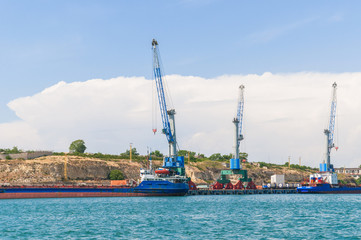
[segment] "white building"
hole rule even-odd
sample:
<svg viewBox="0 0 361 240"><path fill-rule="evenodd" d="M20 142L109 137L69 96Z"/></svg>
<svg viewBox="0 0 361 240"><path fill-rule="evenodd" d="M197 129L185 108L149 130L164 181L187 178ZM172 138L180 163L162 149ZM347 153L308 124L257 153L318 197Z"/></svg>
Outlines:
<svg viewBox="0 0 361 240"><path fill-rule="evenodd" d="M338 173L345 174L351 176L355 178L357 178L361 177L361 168L335 168L335 172Z"/></svg>

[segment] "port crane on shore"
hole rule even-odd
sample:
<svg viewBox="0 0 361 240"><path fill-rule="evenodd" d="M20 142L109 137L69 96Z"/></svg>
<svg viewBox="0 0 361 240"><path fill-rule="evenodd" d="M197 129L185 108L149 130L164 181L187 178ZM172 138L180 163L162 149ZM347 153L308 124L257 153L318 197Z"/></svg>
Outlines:
<svg viewBox="0 0 361 240"><path fill-rule="evenodd" d="M313 184L316 183L316 184L321 183L338 184L338 180L337 175L334 171L333 165L330 162L330 154L332 148L338 149L338 147L335 147L334 140L334 135L336 115L337 97L336 93L337 91L337 86L336 82L332 84L331 108L329 121L328 128L323 130L326 138L326 142L324 158L320 164L319 173L311 174L309 178L309 182Z"/></svg>
<svg viewBox="0 0 361 240"><path fill-rule="evenodd" d="M234 150L233 154L233 158L230 163L234 163L234 166L230 166L232 170L233 169L241 169L242 167L239 157L239 151L240 143L244 138L242 132L243 119L244 101L244 85L240 85L239 88L239 94L237 108L237 114L235 118L233 119L234 129L234 144L233 148Z"/></svg>
<svg viewBox="0 0 361 240"><path fill-rule="evenodd" d="M168 108L168 103L166 97L165 87L163 81L163 76L159 58L159 54L158 43L155 39L152 40L153 58L153 70L158 99L160 110L162 122L162 133L165 134L169 145L169 153L168 157L165 157L163 163L163 167L169 169L173 171L178 175L185 176L184 160L184 156L177 156L177 142L176 138L175 117L176 111L172 108ZM153 128L154 134L157 130Z"/></svg>
<svg viewBox="0 0 361 240"><path fill-rule="evenodd" d="M210 187L213 189L245 189L243 188L251 189L255 189L256 187L254 183L251 178L248 178L248 170L243 170L239 156L239 149L240 143L244 138L242 130L243 126L244 97L244 89L245 89L244 85L239 85L239 92L237 106L237 113L235 118L233 118L234 130L234 141L232 159L230 159L230 169L225 170L221 170L221 174L219 179ZM232 175L241 175L237 182L234 186L228 178L226 177Z"/></svg>
<svg viewBox="0 0 361 240"><path fill-rule="evenodd" d="M335 147L336 150L339 148L334 145L334 136L335 125L336 115L337 97L336 93L337 89L337 85L335 81L332 86L332 90L331 107L329 123L328 129L323 130L326 137L326 146L325 157L322 164L321 163L320 171L333 171L333 166L330 162L330 157L331 149Z"/></svg>

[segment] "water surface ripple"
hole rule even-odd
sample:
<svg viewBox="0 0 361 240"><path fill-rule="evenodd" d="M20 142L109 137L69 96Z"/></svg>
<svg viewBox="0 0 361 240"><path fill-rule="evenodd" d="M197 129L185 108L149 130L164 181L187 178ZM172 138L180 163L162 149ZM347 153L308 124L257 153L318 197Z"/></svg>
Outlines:
<svg viewBox="0 0 361 240"><path fill-rule="evenodd" d="M205 239L341 239L361 239L361 195L259 195L215 196L163 197L109 198L78 198L56 199L34 199L0 200L0 225L1 239Z"/></svg>

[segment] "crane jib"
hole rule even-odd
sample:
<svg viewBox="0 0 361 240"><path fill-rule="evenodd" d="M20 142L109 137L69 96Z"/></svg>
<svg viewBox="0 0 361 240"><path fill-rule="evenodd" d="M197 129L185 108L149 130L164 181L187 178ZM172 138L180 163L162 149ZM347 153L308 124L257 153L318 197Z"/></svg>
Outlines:
<svg viewBox="0 0 361 240"><path fill-rule="evenodd" d="M330 120L329 127L329 136L328 143L330 148L334 147L333 146L334 131L335 125L336 109L336 100L332 101L331 108Z"/></svg>
<svg viewBox="0 0 361 240"><path fill-rule="evenodd" d="M239 99L237 109L237 118L236 118L238 121L238 135L239 133L238 143L238 145L243 138L242 129L243 125L243 121L244 103L244 85L241 85L239 88L240 92L239 93Z"/></svg>
<svg viewBox="0 0 361 240"><path fill-rule="evenodd" d="M163 128L162 132L166 135L168 142L173 142L173 136L171 131L170 124L167 112L167 108L164 91L161 74L160 68L158 67L154 69L154 71L156 84L158 96L160 109L162 120Z"/></svg>

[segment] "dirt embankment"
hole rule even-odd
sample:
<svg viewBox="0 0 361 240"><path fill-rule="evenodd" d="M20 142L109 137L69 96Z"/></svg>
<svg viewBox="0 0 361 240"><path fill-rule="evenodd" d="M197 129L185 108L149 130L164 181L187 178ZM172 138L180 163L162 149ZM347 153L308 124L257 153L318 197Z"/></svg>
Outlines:
<svg viewBox="0 0 361 240"><path fill-rule="evenodd" d="M122 171L126 179L137 179L139 176L139 169L142 165L136 162L129 162L129 160L115 161L107 161L90 158L86 158L73 156L49 156L47 157L42 157L32 160L0 160L0 182L5 183L13 183L17 184L26 183L60 183L64 181L102 181L107 180L111 170L118 169Z"/></svg>
<svg viewBox="0 0 361 240"><path fill-rule="evenodd" d="M258 163L248 163L243 165L243 169L248 170L248 177L251 178L258 185L269 183L272 175L276 174L280 174L285 175L285 181L289 183L299 183L308 178L311 173L310 171L294 170L286 167L270 168L260 168ZM218 162L206 161L208 162L195 163L191 163L191 167L186 167L187 173L196 184L205 184L212 183L218 179L222 170L228 168L223 164ZM241 176L235 175L230 177L232 183L236 183Z"/></svg>
<svg viewBox="0 0 361 240"><path fill-rule="evenodd" d="M84 181L101 183L105 183L109 182L108 178L111 170L117 169L123 172L125 178L137 180L139 177L139 169L145 166L145 162L131 162L128 160L122 160L106 161L98 159L73 156L48 156L30 160L0 160L0 183L25 184L42 184L70 182L80 182ZM257 164L251 164L247 163L243 168L248 170L248 177L251 177L257 185L270 182L271 175L276 174L284 174L286 182L300 182L304 179L308 178L310 172L306 171L294 170L284 167L279 167L275 169L260 168ZM221 169L228 169L225 165L219 162L209 161L193 163L186 166L186 174L197 184L209 184L215 182L220 176ZM159 167L161 163L160 161L153 161L154 167ZM231 177L232 182L237 182L239 175Z"/></svg>

